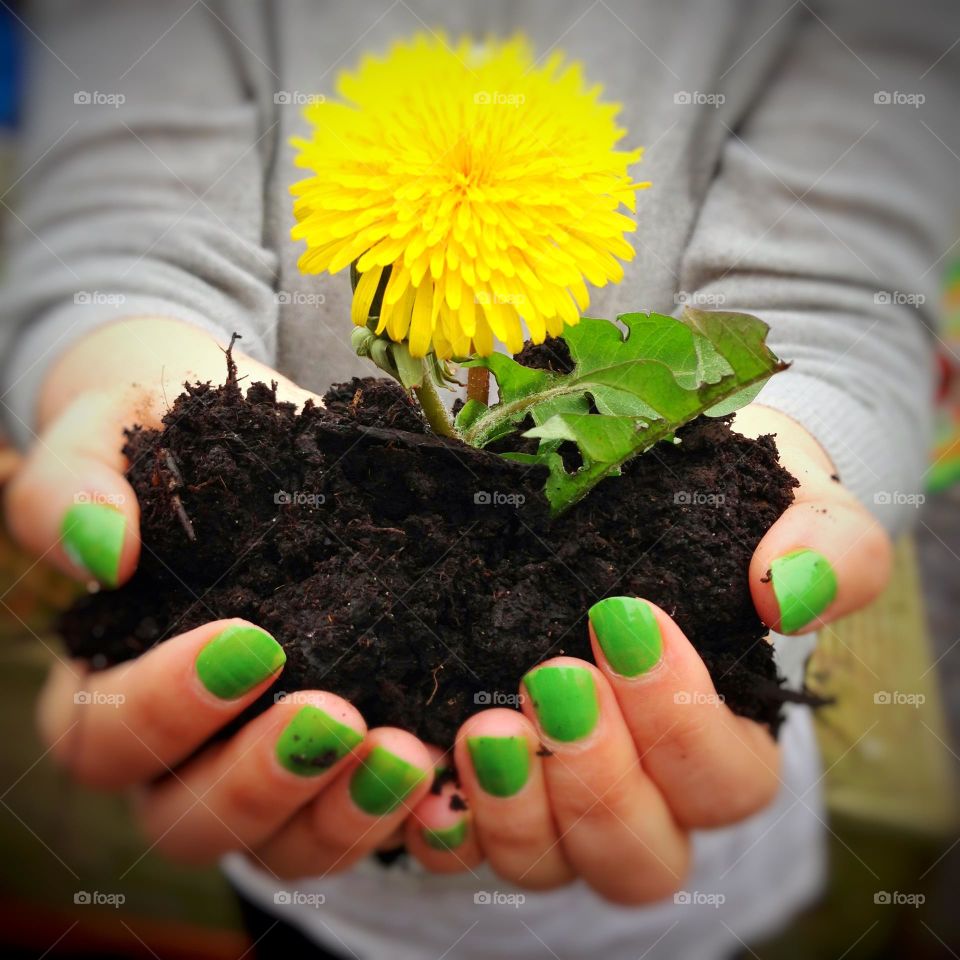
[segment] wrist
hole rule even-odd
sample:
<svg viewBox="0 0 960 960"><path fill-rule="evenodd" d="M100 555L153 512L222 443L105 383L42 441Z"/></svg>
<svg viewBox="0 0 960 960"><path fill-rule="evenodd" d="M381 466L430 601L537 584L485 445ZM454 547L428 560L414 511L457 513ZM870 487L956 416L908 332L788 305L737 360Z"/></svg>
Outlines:
<svg viewBox="0 0 960 960"><path fill-rule="evenodd" d="M209 333L182 321L160 317L137 317L104 324L76 341L52 364L41 385L37 403L37 421L42 429L80 396L91 393L109 394L119 406L136 412L138 423L157 423L167 408L166 397L171 401L181 392L184 381L222 381L225 371L223 348Z"/></svg>

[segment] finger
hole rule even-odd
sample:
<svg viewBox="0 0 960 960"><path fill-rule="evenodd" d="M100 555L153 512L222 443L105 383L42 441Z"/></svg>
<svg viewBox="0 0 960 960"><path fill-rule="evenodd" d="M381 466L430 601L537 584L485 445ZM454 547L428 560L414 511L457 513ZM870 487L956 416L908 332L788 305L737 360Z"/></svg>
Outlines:
<svg viewBox="0 0 960 960"><path fill-rule="evenodd" d="M377 848L405 819L429 790L432 765L427 748L413 735L396 728L377 728L369 732L360 752L360 758L347 763L344 769L313 803L300 812L284 828L255 850L257 860L283 877L320 876L345 870Z"/></svg>
<svg viewBox="0 0 960 960"><path fill-rule="evenodd" d="M861 608L878 596L889 579L892 557L889 539L874 519L858 504L848 502L845 497L835 496L797 501L789 507L762 539L751 560L749 575L752 597L759 616L764 623L784 634L808 632Z"/></svg>
<svg viewBox="0 0 960 960"><path fill-rule="evenodd" d="M83 394L46 429L5 491L5 512L11 533L27 551L46 559L74 578L113 587L129 578L135 568L139 552L139 512L135 494L123 475L123 409L114 392Z"/></svg>
<svg viewBox="0 0 960 960"><path fill-rule="evenodd" d="M757 404L738 412L735 428L746 436L774 433L781 463L799 482L794 501L761 539L749 567L750 588L756 609L763 622L783 633L803 633L859 609L879 595L889 578L893 551L886 533L853 495L842 486L826 453L804 429L787 417Z"/></svg>
<svg viewBox="0 0 960 960"><path fill-rule="evenodd" d="M447 755L442 749L432 744L425 744L430 757L432 768L431 773L432 779L430 793L435 792L442 772L455 773L446 761ZM378 843L376 851L385 853L405 849L406 825L402 821L390 834Z"/></svg>
<svg viewBox="0 0 960 960"><path fill-rule="evenodd" d="M536 728L527 718L513 710L491 709L467 719L458 734L455 750L455 761L470 802L471 812L485 857L500 877L529 889L549 889L569 882L575 876L565 858L550 808Z"/></svg>
<svg viewBox="0 0 960 960"><path fill-rule="evenodd" d="M674 821L663 795L644 771L610 685L601 672L586 662L563 656L536 667L524 677L524 712L536 725L551 754L544 765L550 803L568 862L603 897L618 903L637 904L657 900L678 889L686 872L689 854L687 838Z"/></svg>
<svg viewBox="0 0 960 960"><path fill-rule="evenodd" d="M472 814L463 789L458 785L452 766L441 766L435 769L436 779L430 790L419 803L404 823L404 836L406 849L430 871L444 874L471 871L484 860L473 823Z"/></svg>
<svg viewBox="0 0 960 960"><path fill-rule="evenodd" d="M600 602L590 609L590 635L597 663L609 681L644 768L668 802L675 820L684 828L711 827L738 821L770 804L779 787L779 755L773 739L764 727L732 713L719 697L702 659L671 618L663 610L639 598L613 597Z"/></svg>
<svg viewBox="0 0 960 960"><path fill-rule="evenodd" d="M142 782L170 769L202 745L210 736L238 714L271 684L286 660L281 646L268 633L240 619L215 621L161 643L137 659L85 677L78 687L76 676L66 667L56 668L39 700L39 729L57 757L79 779L93 786L116 788Z"/></svg>
<svg viewBox="0 0 960 960"><path fill-rule="evenodd" d="M285 698L250 722L225 744L207 750L143 795L140 807L141 821L161 852L184 862L206 863L233 849L247 849L264 841L333 780L363 739L366 729L362 716L348 702L333 694L309 691Z"/></svg>

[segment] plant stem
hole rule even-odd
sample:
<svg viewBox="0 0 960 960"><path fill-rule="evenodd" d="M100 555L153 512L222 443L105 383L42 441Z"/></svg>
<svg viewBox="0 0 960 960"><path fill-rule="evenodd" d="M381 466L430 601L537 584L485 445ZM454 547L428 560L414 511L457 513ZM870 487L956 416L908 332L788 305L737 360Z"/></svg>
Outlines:
<svg viewBox="0 0 960 960"><path fill-rule="evenodd" d="M434 432L440 436L451 437L456 436L454 428L438 392L432 380L428 371L424 371L424 376L421 386L413 388L425 416Z"/></svg>
<svg viewBox="0 0 960 960"><path fill-rule="evenodd" d="M467 398L474 400L488 406L489 398L489 387L490 373L489 369L482 367L473 367L468 369L467 382Z"/></svg>

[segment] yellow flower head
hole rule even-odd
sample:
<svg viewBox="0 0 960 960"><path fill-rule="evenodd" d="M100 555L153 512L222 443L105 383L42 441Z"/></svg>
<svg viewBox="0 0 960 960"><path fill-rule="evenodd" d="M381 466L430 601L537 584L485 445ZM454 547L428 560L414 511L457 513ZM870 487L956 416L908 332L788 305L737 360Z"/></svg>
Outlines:
<svg viewBox="0 0 960 960"><path fill-rule="evenodd" d="M585 280L599 287L623 277L622 261L635 255L624 234L635 229L634 221L619 210L621 204L634 212L636 184L627 171L642 153L615 150L624 133L615 123L620 105L600 103L600 87L586 88L579 64L568 64L558 52L539 65L524 38L476 45L466 38L451 47L443 37L421 35L394 44L386 58L365 57L357 70L338 77L340 101L312 103L305 112L314 129L311 141L297 139L297 164L312 174L292 187L296 223L291 236L308 244L298 263L305 273L337 272L360 258L351 319L359 326L365 324L384 270L389 269L377 331L398 342L407 339L412 356L425 356L432 348L440 358L492 353L495 337L515 353L523 347L523 320L534 343L578 321L589 300Z"/></svg>

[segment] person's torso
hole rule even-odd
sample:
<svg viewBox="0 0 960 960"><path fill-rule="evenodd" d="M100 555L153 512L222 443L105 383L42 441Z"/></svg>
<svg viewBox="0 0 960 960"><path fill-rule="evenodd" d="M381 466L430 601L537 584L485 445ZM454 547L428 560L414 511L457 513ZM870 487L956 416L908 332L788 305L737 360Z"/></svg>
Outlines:
<svg viewBox="0 0 960 960"><path fill-rule="evenodd" d="M482 3L420 0L416 4L333 0L288 0L281 4L223 5L236 41L238 67L260 109L262 133L258 146L267 172L264 199L264 243L279 259L277 367L305 387L322 393L331 382L369 373L368 365L352 353L349 337L350 283L346 269L335 276L302 274L296 265L301 248L289 239L293 218L289 186L306 174L294 166L293 136L308 134L303 105L314 95L334 96L338 71L354 68L364 53L384 53L392 40L425 31L443 31L449 38L527 35L538 58L560 49L583 64L587 82L602 85L604 99L622 104L623 146L644 146L645 154L634 175L653 184L638 194L637 231L629 237L636 250L622 283L591 291L590 314L609 317L632 311L676 312L686 293L678 288L682 256L725 142L734 132L788 41L798 12L784 0L683 0L667 3L656 0L603 0L588 6L578 0L500 0ZM746 38L768 31L762 49L752 49Z"/></svg>

